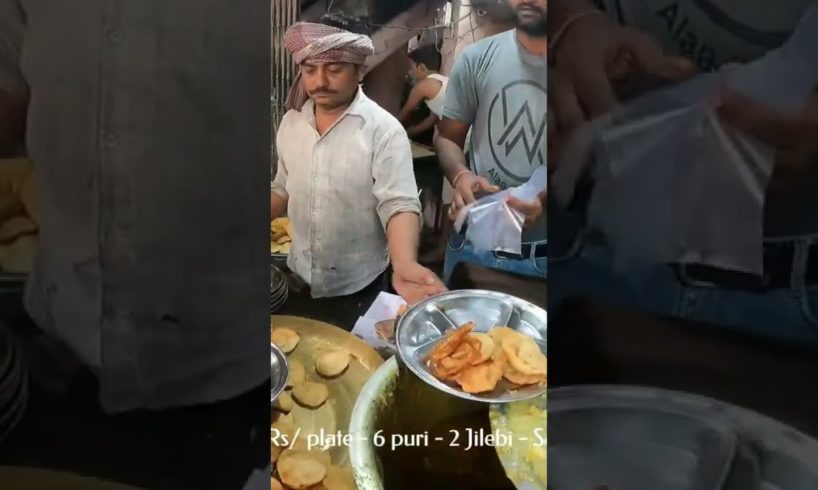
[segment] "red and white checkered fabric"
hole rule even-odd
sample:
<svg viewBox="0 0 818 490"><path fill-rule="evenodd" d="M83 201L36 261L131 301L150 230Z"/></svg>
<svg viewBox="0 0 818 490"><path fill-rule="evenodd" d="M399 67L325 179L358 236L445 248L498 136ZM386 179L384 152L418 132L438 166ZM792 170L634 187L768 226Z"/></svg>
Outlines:
<svg viewBox="0 0 818 490"><path fill-rule="evenodd" d="M366 58L374 52L374 45L369 37L322 24L301 22L293 25L285 32L283 41L285 47L291 54L295 63L299 65L307 60L329 63L351 63L361 65L365 64ZM301 84L301 75L299 71L289 92L286 104L287 109L300 109L307 100L307 96Z"/></svg>

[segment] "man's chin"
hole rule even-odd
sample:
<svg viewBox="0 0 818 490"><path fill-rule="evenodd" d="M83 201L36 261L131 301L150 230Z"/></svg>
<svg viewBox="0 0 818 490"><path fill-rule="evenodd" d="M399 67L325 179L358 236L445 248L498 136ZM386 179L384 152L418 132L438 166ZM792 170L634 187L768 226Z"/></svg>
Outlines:
<svg viewBox="0 0 818 490"><path fill-rule="evenodd" d="M518 17L516 24L517 29L531 36L536 37L545 37L547 34L547 25L545 21L546 20L526 21Z"/></svg>
<svg viewBox="0 0 818 490"><path fill-rule="evenodd" d="M350 101L340 101L336 99L326 98L314 98L313 100L316 106L321 108L323 110L332 110L347 106L352 102Z"/></svg>

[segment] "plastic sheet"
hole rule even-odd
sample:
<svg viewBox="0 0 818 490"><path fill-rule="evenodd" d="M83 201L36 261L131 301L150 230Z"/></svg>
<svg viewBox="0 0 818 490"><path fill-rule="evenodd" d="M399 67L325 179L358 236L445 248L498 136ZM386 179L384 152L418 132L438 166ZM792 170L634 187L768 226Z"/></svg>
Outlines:
<svg viewBox="0 0 818 490"><path fill-rule="evenodd" d="M576 134L565 157L565 167L554 175L558 200L570 200L573 183L580 172L577 163L590 158L595 185L588 211L588 227L600 232L616 257L624 263L630 259L653 262L704 264L724 269L760 274L763 268L762 245L765 190L775 163L774 149L735 129L717 115L720 95L729 90L742 94L779 111L792 112L801 107L818 83L818 5L806 12L795 32L785 44L757 61L744 65L730 65L715 73L702 75L690 81L644 95L625 104L614 113L594 122Z"/></svg>
<svg viewBox="0 0 818 490"><path fill-rule="evenodd" d="M524 216L519 212L511 208L507 201L509 196L513 196L524 201L534 201L547 187L547 172L545 166L540 166L532 175L528 182L520 186L486 196L465 207L461 210L455 223L455 230L460 231L467 222L466 238L472 245L475 251L500 251L516 254L521 254L522 235Z"/></svg>

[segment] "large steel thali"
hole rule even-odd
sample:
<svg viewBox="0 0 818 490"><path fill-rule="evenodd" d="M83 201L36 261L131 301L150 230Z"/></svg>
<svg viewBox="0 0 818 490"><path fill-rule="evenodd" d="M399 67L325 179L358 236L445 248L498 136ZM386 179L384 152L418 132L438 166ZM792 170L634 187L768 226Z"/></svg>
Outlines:
<svg viewBox="0 0 818 490"><path fill-rule="evenodd" d="M553 490L589 490L603 485L612 490L810 490L818 489L818 442L794 429L754 412L706 397L651 388L624 386L577 386L549 390L549 488Z"/></svg>
<svg viewBox="0 0 818 490"><path fill-rule="evenodd" d="M299 317L272 315L271 320L271 333L274 328L283 327L294 331L300 335L300 341L294 351L287 355L287 362L297 361L303 365L307 374L307 380L325 383L329 390L329 397L326 403L316 409L307 408L295 403L290 415L295 426L301 429L302 435L313 434L348 434L350 420L355 402L361 389L374 371L383 363L383 359L366 343L349 333L332 325ZM340 349L349 352L351 359L349 367L342 375L331 379L322 377L315 372L315 357L324 351ZM325 439L334 443L327 449L334 465L349 467L349 445ZM274 411L273 422L278 416L278 412Z"/></svg>

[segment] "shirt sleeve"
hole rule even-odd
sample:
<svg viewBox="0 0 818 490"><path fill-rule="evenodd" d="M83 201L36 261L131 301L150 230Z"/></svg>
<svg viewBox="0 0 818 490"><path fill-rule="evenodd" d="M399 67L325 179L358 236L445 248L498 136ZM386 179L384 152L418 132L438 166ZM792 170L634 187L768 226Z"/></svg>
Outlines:
<svg viewBox="0 0 818 490"><path fill-rule="evenodd" d="M288 175L286 165L279 152L276 168L276 172L273 180L271 183L271 192L276 194L283 198L288 198L288 194L286 188ZM276 146L280 148L281 147L280 142L281 138L282 127L286 127L285 126L287 116L286 113L280 125L276 135Z"/></svg>
<svg viewBox="0 0 818 490"><path fill-rule="evenodd" d="M283 160L279 157L276 169L276 173L274 179L271 183L271 191L283 198L288 198L288 194L286 190L287 178L287 170Z"/></svg>
<svg viewBox="0 0 818 490"><path fill-rule="evenodd" d="M401 127L387 132L381 139L375 150L372 168L374 182L373 191L378 202L377 212L385 231L390 219L397 214L406 212L421 215L421 207L414 173L411 146L405 131Z"/></svg>
<svg viewBox="0 0 818 490"><path fill-rule="evenodd" d="M22 47L24 26L23 13L18 0L0 0L0 89L13 96L23 95L27 87L20 68L20 56Z"/></svg>
<svg viewBox="0 0 818 490"><path fill-rule="evenodd" d="M474 73L470 57L466 53L462 53L457 59L451 71L446 91L445 102L443 112L444 117L470 124L474 122L478 104L478 99Z"/></svg>

